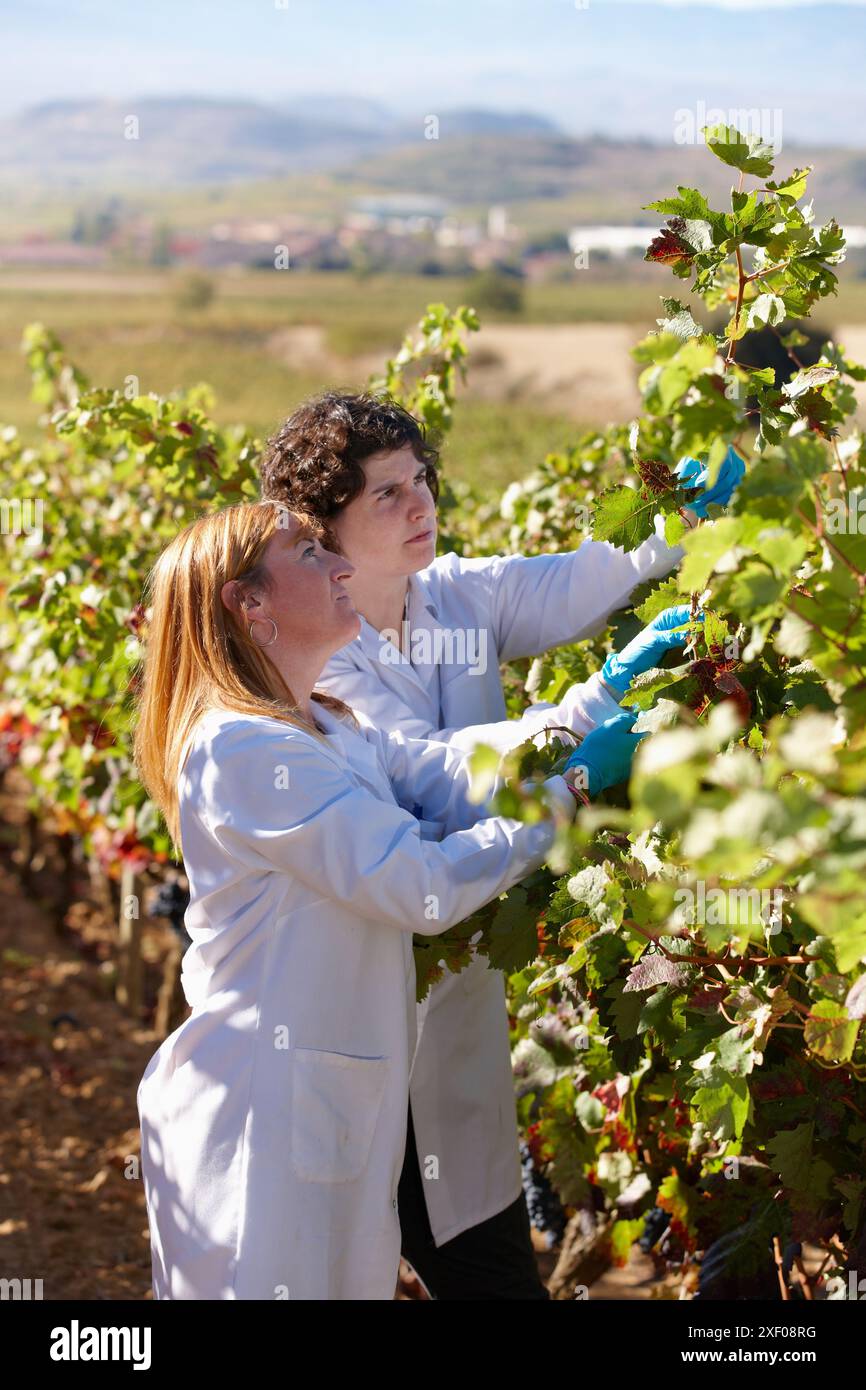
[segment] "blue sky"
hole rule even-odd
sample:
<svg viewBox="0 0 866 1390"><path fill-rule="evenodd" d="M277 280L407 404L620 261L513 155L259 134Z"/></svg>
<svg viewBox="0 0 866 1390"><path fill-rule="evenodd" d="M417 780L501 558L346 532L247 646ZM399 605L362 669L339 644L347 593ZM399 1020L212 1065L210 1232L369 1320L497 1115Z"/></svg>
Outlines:
<svg viewBox="0 0 866 1390"><path fill-rule="evenodd" d="M785 143L819 139L846 144L866 144L866 4L861 1L793 5L790 0L731 0L698 4L667 0L589 0L585 9L568 0L300 0L127 0L0 0L4 55L0 62L0 112L8 115L30 104L61 97L133 97L164 94L241 97L277 102L310 94L344 93L376 99L409 117L420 117L458 105L533 110L549 116L573 134L603 133L669 139L675 110L687 106L781 109Z"/></svg>

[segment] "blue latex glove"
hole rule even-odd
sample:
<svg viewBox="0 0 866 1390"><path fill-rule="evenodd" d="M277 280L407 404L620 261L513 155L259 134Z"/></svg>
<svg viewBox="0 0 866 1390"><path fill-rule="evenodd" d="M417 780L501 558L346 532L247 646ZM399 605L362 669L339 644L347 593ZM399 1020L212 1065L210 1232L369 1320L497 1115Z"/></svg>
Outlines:
<svg viewBox="0 0 866 1390"><path fill-rule="evenodd" d="M664 653L671 648L684 645L688 636L687 631L673 631L688 622L690 615L690 606L685 604L666 609L657 615L650 624L619 652L613 652L607 657L601 672L602 679L620 695L624 695L634 677L657 666ZM698 620L703 621L704 613L698 613Z"/></svg>
<svg viewBox="0 0 866 1390"><path fill-rule="evenodd" d="M605 788L628 780L634 751L646 733L633 734L631 729L636 717L636 711L627 711L613 717L591 731L569 757L563 772L570 768L583 769L583 775L575 778L575 784L592 798Z"/></svg>
<svg viewBox="0 0 866 1390"><path fill-rule="evenodd" d="M706 517L708 504L713 503L723 506L728 503L738 483L745 472L745 464L733 447L729 446L715 483L707 490L706 485L708 473L707 467L694 458L687 456L682 458L674 471L677 477L689 487L702 488L697 498L686 504L698 517Z"/></svg>

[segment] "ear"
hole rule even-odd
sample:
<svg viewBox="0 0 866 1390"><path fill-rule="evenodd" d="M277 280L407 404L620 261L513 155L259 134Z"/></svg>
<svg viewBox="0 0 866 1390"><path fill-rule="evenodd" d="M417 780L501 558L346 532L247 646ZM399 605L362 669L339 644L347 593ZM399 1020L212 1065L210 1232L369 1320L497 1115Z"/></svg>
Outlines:
<svg viewBox="0 0 866 1390"><path fill-rule="evenodd" d="M236 579L225 583L222 587L220 593L221 600L224 606L239 619L243 620L247 612L260 607L259 600L251 594L244 595L242 588Z"/></svg>

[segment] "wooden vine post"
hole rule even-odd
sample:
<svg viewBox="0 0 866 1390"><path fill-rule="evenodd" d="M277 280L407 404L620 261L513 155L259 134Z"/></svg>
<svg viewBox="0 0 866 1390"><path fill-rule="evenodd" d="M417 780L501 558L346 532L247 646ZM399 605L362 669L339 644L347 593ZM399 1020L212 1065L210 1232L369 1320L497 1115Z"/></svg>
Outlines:
<svg viewBox="0 0 866 1390"><path fill-rule="evenodd" d="M119 943L116 1000L130 1015L137 1016L141 1009L142 995L141 919L139 896L135 892L135 871L125 862L121 872L118 930ZM130 807L126 812L126 830L135 831L135 809Z"/></svg>

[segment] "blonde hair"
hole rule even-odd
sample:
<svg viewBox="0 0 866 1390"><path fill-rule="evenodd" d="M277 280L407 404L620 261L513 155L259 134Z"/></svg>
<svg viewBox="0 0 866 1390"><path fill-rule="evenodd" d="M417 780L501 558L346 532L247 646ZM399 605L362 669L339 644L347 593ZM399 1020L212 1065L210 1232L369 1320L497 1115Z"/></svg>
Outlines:
<svg viewBox="0 0 866 1390"><path fill-rule="evenodd" d="M136 701L134 761L142 782L162 813L176 849L181 849L177 784L184 745L195 724L210 706L282 720L326 742L320 731L299 713L296 700L277 669L250 635L244 622L226 609L220 595L224 583L239 579L244 589L258 584L268 590L271 581L262 556L269 539L292 515L301 523L302 535L321 536L321 524L307 514L272 501L233 504L188 524L161 552L147 580L145 592L150 598L152 611L146 633L143 675ZM348 704L324 691L313 691L311 699L358 724Z"/></svg>

